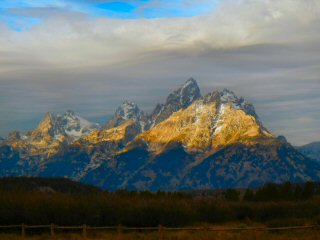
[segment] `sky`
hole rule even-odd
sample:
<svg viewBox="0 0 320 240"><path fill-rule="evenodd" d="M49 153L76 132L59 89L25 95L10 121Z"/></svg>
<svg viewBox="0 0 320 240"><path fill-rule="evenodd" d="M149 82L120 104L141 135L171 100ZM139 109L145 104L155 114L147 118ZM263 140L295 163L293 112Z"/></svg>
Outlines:
<svg viewBox="0 0 320 240"><path fill-rule="evenodd" d="M34 128L46 112L64 112L69 109L92 121L105 123L119 105L125 100L135 101L145 112L150 112L158 102L163 102L170 91L176 88L192 76L197 80L203 94L216 90L228 88L254 105L257 112L265 127L276 135L284 135L294 146L320 140L320 1L316 0L123 0L0 0L0 136L6 136L10 131L19 129L23 131Z"/></svg>

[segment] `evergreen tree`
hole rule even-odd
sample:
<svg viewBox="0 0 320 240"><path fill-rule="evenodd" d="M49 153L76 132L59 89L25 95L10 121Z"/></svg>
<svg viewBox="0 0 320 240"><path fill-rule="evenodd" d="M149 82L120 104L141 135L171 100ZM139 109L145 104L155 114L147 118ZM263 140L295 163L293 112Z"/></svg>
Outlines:
<svg viewBox="0 0 320 240"><path fill-rule="evenodd" d="M224 194L225 199L229 201L239 201L240 192L234 189L228 189Z"/></svg>
<svg viewBox="0 0 320 240"><path fill-rule="evenodd" d="M253 201L254 199L254 192L250 189L246 189L246 191L243 198L244 201Z"/></svg>
<svg viewBox="0 0 320 240"><path fill-rule="evenodd" d="M313 197L315 189L314 184L314 183L309 181L305 183L302 191L302 199L309 199Z"/></svg>
<svg viewBox="0 0 320 240"><path fill-rule="evenodd" d="M294 200L294 194L293 187L292 183L288 182L286 182L280 186L279 195L279 200Z"/></svg>

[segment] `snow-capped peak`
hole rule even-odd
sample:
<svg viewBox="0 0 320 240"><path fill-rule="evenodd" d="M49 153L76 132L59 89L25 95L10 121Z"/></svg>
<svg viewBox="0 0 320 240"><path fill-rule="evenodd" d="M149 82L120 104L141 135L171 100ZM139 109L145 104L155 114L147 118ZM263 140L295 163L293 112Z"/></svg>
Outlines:
<svg viewBox="0 0 320 240"><path fill-rule="evenodd" d="M61 116L57 117L57 124L58 124L62 127L64 131L72 140L76 140L82 136L83 135L87 134L93 130L99 129L99 125L95 123L90 122L87 120L81 117L76 115L73 111L69 110L65 112L63 116Z"/></svg>
<svg viewBox="0 0 320 240"><path fill-rule="evenodd" d="M69 117L74 118L76 117L76 114L71 110L67 110L64 114L65 117Z"/></svg>
<svg viewBox="0 0 320 240"><path fill-rule="evenodd" d="M133 119L138 119L144 114L142 110L140 110L136 103L129 101L124 101L119 107L116 111L115 115L116 115L120 117L124 120Z"/></svg>
<svg viewBox="0 0 320 240"><path fill-rule="evenodd" d="M124 101L117 109L114 115L107 123L104 128L107 129L113 128L118 126L128 120L132 120L142 122L141 120L145 117L145 115L143 111L138 107L136 103L129 101ZM139 124L142 125L144 124Z"/></svg>
<svg viewBox="0 0 320 240"><path fill-rule="evenodd" d="M189 78L184 84L182 84L180 88L170 93L167 98L165 104L158 104L152 113L149 117L149 120L147 125L147 129L149 129L166 119L174 112L178 111L178 110L186 108L195 101L201 97L200 90L197 83L193 78Z"/></svg>
<svg viewBox="0 0 320 240"><path fill-rule="evenodd" d="M238 100L238 97L234 94L235 93L227 89L223 89L220 94L220 98L221 102L225 103L228 102L234 102L234 103L238 102L239 98Z"/></svg>
<svg viewBox="0 0 320 240"><path fill-rule="evenodd" d="M183 84L182 84L180 88L174 91L167 97L166 102L164 105L177 110L181 108L185 108L191 104L194 101L201 97L201 95L200 90L196 81L192 78L190 78Z"/></svg>
<svg viewBox="0 0 320 240"><path fill-rule="evenodd" d="M83 135L87 134L91 131L99 128L99 124L92 123L81 117L76 115L73 111L69 110L62 114L54 114L49 112L45 114L44 118L42 119L37 128L32 131L30 141L39 140L46 135L50 135L53 138L59 140L63 139L62 136L64 136L67 142L72 142L78 139Z"/></svg>

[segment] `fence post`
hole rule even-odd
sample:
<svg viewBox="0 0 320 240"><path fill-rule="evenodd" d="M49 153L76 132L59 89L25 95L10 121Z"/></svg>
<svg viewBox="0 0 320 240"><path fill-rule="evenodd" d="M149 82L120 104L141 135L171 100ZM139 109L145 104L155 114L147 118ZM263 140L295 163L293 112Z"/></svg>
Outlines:
<svg viewBox="0 0 320 240"><path fill-rule="evenodd" d="M50 231L51 239L54 239L55 234L54 229L55 227L53 223L51 223L50 227Z"/></svg>
<svg viewBox="0 0 320 240"><path fill-rule="evenodd" d="M158 230L159 236L159 240L163 240L163 226L160 224L159 223Z"/></svg>
<svg viewBox="0 0 320 240"><path fill-rule="evenodd" d="M204 227L205 235L205 239L208 240L209 240L209 234L208 227L206 226Z"/></svg>
<svg viewBox="0 0 320 240"><path fill-rule="evenodd" d="M258 240L258 237L257 230L258 229L254 228L254 239L257 240Z"/></svg>
<svg viewBox="0 0 320 240"><path fill-rule="evenodd" d="M25 240L26 236L26 225L23 223L21 226L21 234L22 240Z"/></svg>
<svg viewBox="0 0 320 240"><path fill-rule="evenodd" d="M123 228L121 224L119 224L117 228L118 234L118 240L122 240L122 232Z"/></svg>
<svg viewBox="0 0 320 240"><path fill-rule="evenodd" d="M87 225L85 224L83 224L83 239L86 240L87 238Z"/></svg>

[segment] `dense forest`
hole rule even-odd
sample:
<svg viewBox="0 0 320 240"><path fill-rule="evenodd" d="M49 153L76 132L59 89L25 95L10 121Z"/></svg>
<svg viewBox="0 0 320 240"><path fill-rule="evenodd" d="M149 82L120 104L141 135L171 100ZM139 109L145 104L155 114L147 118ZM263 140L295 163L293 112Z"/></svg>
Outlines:
<svg viewBox="0 0 320 240"><path fill-rule="evenodd" d="M54 223L60 225L80 225L85 223L92 226L113 226L119 224L127 226L157 226L161 223L165 226L187 226L201 224L216 224L239 221L256 222L274 226L281 225L296 225L308 222L320 223L320 189L318 183L309 182L298 184L287 183L281 184L268 184L256 189L244 189L208 190L189 192L167 192L129 191L121 190L114 192L108 192L89 186L63 179L12 178L0 179L0 225L17 224L47 224Z"/></svg>

